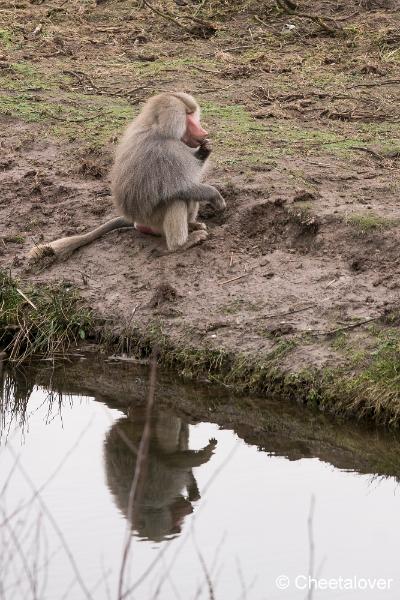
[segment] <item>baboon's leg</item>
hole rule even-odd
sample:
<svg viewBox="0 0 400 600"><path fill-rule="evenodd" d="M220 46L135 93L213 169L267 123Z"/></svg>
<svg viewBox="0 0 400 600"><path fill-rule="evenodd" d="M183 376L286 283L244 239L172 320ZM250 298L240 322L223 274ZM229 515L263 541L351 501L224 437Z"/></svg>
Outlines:
<svg viewBox="0 0 400 600"><path fill-rule="evenodd" d="M189 231L203 230L207 230L206 224L202 222L197 221L197 217L199 209L199 202L193 201L188 202L188 225Z"/></svg>
<svg viewBox="0 0 400 600"><path fill-rule="evenodd" d="M188 210L187 203L180 200L176 200L171 203L166 210L163 225L164 234L166 239L167 248L171 252L178 250L184 250L198 244L207 238L207 234L204 230L194 231L188 234Z"/></svg>

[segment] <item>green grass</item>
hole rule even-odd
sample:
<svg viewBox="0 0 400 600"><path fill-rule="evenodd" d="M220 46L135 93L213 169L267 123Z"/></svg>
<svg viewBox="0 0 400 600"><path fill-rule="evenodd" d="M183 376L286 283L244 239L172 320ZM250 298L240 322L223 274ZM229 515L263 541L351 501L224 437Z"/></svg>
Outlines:
<svg viewBox="0 0 400 600"><path fill-rule="evenodd" d="M0 28L0 49L3 48L8 49L12 47L12 43L13 35L11 31L7 29Z"/></svg>
<svg viewBox="0 0 400 600"><path fill-rule="evenodd" d="M368 212L369 213L358 214L354 214L350 215L346 218L346 222L351 225L355 227L363 233L367 233L369 232L387 228L394 226L398 224L398 220L394 219L390 219L374 213Z"/></svg>
<svg viewBox="0 0 400 600"><path fill-rule="evenodd" d="M224 350L210 346L195 348L190 340L181 339L179 344L173 343L157 321L145 324L132 323L116 335L93 316L74 290L65 285L34 287L14 281L4 270L0 275L0 345L5 349L10 360L19 362L36 355L44 356L61 355L73 344L87 338L97 342L99 348L106 347L138 357L147 357L157 347L160 364L189 379L204 379L227 386L235 393L248 393L275 399L286 398L340 416L354 418L398 428L400 424L400 335L396 326L396 314L392 325L376 324L373 334L374 348L362 350L347 342L343 335L334 339L334 347L345 355L344 366L327 369L307 369L297 372L282 369L282 360L287 364L291 352L305 342L300 339L278 339L271 350L257 355ZM94 335L95 325L101 333Z"/></svg>
<svg viewBox="0 0 400 600"><path fill-rule="evenodd" d="M326 122L323 128L315 129L296 120L277 117L265 120L256 119L244 105L229 103L229 93L225 101L202 101L203 116L206 126L212 130L215 143L215 161L221 165L242 165L264 164L282 156L293 155L304 152L311 154L323 152L344 157L354 154L354 146L376 143L398 147L399 135L395 123L350 123ZM25 61L11 63L2 74L2 89L0 93L0 114L18 118L28 122L37 123L46 135L71 141L78 139L94 148L104 147L114 136L118 135L137 110L126 99L104 94L86 94L74 90L76 79L64 73L65 65L61 60L50 68ZM197 59L190 57L144 63L136 60L128 64L105 64L101 67L104 78L110 68L119 77L131 77L133 72L140 82L148 83L165 70L181 72L196 71ZM279 95L286 90L287 83L284 77L279 83L279 89L271 89L271 93ZM211 60L201 65L211 70L218 70L218 64ZM318 83L324 88L330 83L325 81Z"/></svg>
<svg viewBox="0 0 400 600"><path fill-rule="evenodd" d="M94 148L104 147L112 136L119 133L126 123L132 118L134 110L125 99L103 96L89 96L77 92L60 90L60 86L71 82L70 77L63 75L58 71L52 72L45 72L35 65L25 62L12 63L2 78L2 89L0 93L0 114L21 119L26 122L39 124L47 135L71 141L78 139Z"/></svg>
<svg viewBox="0 0 400 600"><path fill-rule="evenodd" d="M15 243L22 244L25 242L25 238L23 235L19 234L15 234L13 235L7 235L3 238L4 242L9 243Z"/></svg>
<svg viewBox="0 0 400 600"><path fill-rule="evenodd" d="M72 289L61 284L56 286L26 286L20 282L14 281L6 271L0 271L0 344L6 351L10 359L20 361L35 355L52 355L63 352L73 343L85 338L92 326L93 322L91 311L83 306L76 292Z"/></svg>
<svg viewBox="0 0 400 600"><path fill-rule="evenodd" d="M400 425L400 335L397 329L389 328L379 332L375 348L371 351L362 353L355 351L350 365L357 368L352 374L342 370L343 376L334 377L331 382L329 395L322 400L322 406L326 407L330 406L336 414L342 414L397 427Z"/></svg>
<svg viewBox="0 0 400 600"><path fill-rule="evenodd" d="M302 339L279 339L271 351L255 355L244 354L213 348L200 348L192 347L182 339L180 347L171 342L158 323L153 323L143 332L138 325L126 333L126 337L118 342L120 351L126 351L140 357L149 356L153 347L158 349L160 364L189 379L204 379L227 386L235 393L247 393L279 399L286 398L337 416L362 420L396 428L400 427L400 335L395 328L381 328L377 333L375 346L372 350L348 347L342 335L336 346L338 350L344 349L346 356L345 366L320 369L306 369L296 372L282 370L282 359L288 357L295 348L301 347Z"/></svg>

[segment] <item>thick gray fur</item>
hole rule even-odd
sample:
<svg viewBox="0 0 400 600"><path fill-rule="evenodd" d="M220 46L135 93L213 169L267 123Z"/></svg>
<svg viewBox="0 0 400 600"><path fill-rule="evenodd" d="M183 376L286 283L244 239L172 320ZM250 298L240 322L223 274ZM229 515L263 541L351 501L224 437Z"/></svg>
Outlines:
<svg viewBox="0 0 400 600"><path fill-rule="evenodd" d="M206 161L211 151L209 140L191 140L191 147L185 143L187 134L187 115L194 113L199 116L199 106L192 96L182 92L171 93L167 92L149 99L138 116L127 128L117 148L111 175L114 200L120 217L111 220L91 232L36 246L30 251L29 258L35 260L51 254L56 257L65 257L78 248L110 231L136 222L164 235L169 251L183 250L199 243L207 238L206 225L197 222L198 202L210 202L218 210L225 208L225 201L214 186L201 183Z"/></svg>
<svg viewBox="0 0 400 600"><path fill-rule="evenodd" d="M187 112L195 112L200 109L194 99L186 93L164 93L149 99L140 114L127 128L117 149L115 161L112 171L112 189L117 209L125 218L147 224L154 210L176 199L199 202L203 201L210 202L217 209L224 209L225 203L218 191L214 187L200 183L206 160L210 151L202 151L201 147L196 151L184 144L181 140L185 133Z"/></svg>

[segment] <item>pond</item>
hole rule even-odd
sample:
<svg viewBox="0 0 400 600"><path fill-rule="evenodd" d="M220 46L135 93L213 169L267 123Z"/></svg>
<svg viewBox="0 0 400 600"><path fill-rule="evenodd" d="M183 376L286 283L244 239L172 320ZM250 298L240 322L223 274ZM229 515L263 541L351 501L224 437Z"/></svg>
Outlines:
<svg viewBox="0 0 400 600"><path fill-rule="evenodd" d="M100 362L89 359L56 366L46 363L3 375L0 463L0 598L51 600L90 598L187 599L300 599L309 598L390 599L399 597L398 559L400 552L399 442L394 435L334 421L294 405L263 400L231 398L229 391L206 385L185 385L169 374L159 374L147 456L138 476L138 494L132 506L130 500L136 457L146 418L147 368Z"/></svg>

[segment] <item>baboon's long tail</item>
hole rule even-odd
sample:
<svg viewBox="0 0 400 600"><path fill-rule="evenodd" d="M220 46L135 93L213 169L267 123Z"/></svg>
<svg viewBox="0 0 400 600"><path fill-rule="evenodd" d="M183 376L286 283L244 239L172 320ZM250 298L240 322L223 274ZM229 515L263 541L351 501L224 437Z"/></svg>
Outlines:
<svg viewBox="0 0 400 600"><path fill-rule="evenodd" d="M79 248L90 243L103 235L116 229L127 227L133 227L133 223L128 221L122 217L117 217L110 220L91 231L85 234L61 238L50 243L37 245L32 248L28 255L29 260L36 261L46 256L53 256L56 258L65 258L74 251Z"/></svg>

